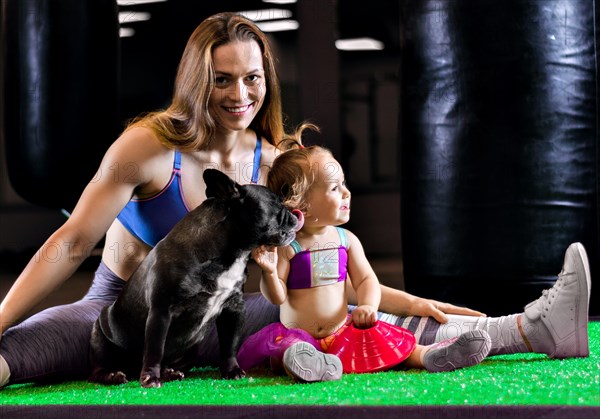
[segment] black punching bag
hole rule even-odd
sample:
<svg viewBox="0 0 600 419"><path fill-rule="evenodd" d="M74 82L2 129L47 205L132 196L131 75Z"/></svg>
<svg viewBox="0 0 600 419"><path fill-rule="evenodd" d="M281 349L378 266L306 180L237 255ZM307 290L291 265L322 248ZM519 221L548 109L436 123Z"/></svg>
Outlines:
<svg viewBox="0 0 600 419"><path fill-rule="evenodd" d="M492 315L520 312L525 304L541 295L541 290L552 285L561 269L565 250L571 242L582 241L590 258L592 277L598 270L598 114L594 0L407 0L403 2L402 131L403 150L402 229L406 290L417 295L469 306ZM599 314L597 299L592 291L591 314Z"/></svg>
<svg viewBox="0 0 600 419"><path fill-rule="evenodd" d="M112 0L3 0L4 78L4 134L9 178L16 192L30 202L47 207L71 209L87 183L92 179L104 153L118 133L118 73L119 32L116 1Z"/></svg>

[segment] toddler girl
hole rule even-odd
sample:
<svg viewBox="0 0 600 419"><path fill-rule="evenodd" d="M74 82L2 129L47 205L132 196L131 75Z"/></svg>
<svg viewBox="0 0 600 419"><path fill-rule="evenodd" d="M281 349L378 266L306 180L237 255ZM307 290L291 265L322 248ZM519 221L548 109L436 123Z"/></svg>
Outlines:
<svg viewBox="0 0 600 419"><path fill-rule="evenodd" d="M276 158L268 176L267 184L270 189L282 196L286 206L296 212L302 225L294 242L287 246L275 249L260 248L255 250L253 257L262 269L260 288L267 301L280 306L280 322L269 325L247 339L238 352L238 362L245 371L269 358L273 366L283 365L286 372L297 380L307 382L337 380L342 376L342 365L338 356L326 353L333 341L350 322L361 329L375 325L381 295L379 282L366 257L360 241L353 233L338 226L348 222L350 215L350 193L346 185L342 168L327 149L317 146L301 147L287 151ZM477 364L487 356L491 345L489 335L484 331L473 329L453 339L428 346L418 345L403 363L407 368L424 368L432 372L449 371ZM350 280L359 303L349 316L345 281Z"/></svg>

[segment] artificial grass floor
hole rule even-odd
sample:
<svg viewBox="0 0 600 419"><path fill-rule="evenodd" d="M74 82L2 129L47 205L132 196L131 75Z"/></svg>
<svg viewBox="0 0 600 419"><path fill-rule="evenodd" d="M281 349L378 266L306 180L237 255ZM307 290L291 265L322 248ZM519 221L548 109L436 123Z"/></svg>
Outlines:
<svg viewBox="0 0 600 419"><path fill-rule="evenodd" d="M478 366L447 373L430 373L419 370L393 371L371 374L346 374L340 381L310 384L295 384L287 377L274 375L267 369L252 370L247 378L235 381L221 380L217 369L198 369L193 371L182 381L167 383L160 389L143 389L137 381L120 386L103 386L82 381L77 381L48 385L23 384L10 386L0 390L0 405L231 405L314 405L357 406L445 405L545 405L600 406L600 322L590 322L589 327L590 356L586 358L559 360L550 360L543 354L519 354L490 357Z"/></svg>

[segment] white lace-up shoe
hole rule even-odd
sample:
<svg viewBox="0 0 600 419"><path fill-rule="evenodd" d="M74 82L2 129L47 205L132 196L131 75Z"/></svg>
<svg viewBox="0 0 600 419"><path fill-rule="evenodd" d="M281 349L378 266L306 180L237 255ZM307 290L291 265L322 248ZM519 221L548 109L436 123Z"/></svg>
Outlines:
<svg viewBox="0 0 600 419"><path fill-rule="evenodd" d="M533 351L546 354L551 358L589 357L588 334L588 316L591 281L589 265L586 252L581 243L573 243L568 248L565 254L563 267L554 286L548 290L544 290L540 298L532 302L525 307L525 320L523 324L523 331Z"/></svg>
<svg viewBox="0 0 600 419"><path fill-rule="evenodd" d="M431 345L423 357L423 366L430 372L446 372L479 364L486 358L491 348L491 339L487 332L482 330L473 330L464 333L460 336Z"/></svg>
<svg viewBox="0 0 600 419"><path fill-rule="evenodd" d="M10 376L10 370L4 358L0 355L0 388L4 387L9 382Z"/></svg>
<svg viewBox="0 0 600 419"><path fill-rule="evenodd" d="M287 373L297 381L306 382L315 382L339 380L342 376L343 369L341 361L337 356L320 352L315 347L308 343L304 342L298 342L291 346L284 352L283 361L283 365Z"/></svg>

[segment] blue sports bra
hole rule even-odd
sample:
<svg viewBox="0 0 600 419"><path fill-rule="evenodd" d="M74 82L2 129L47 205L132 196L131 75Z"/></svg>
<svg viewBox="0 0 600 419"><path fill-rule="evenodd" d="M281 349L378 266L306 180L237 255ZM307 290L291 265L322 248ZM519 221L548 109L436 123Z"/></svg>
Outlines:
<svg viewBox="0 0 600 419"><path fill-rule="evenodd" d="M290 244L296 253L290 261L290 266L287 281L287 289L302 289L334 284L345 281L347 277L347 240L345 230L339 227L335 227L340 237L340 246L320 249L308 250L302 250L300 244L295 240Z"/></svg>
<svg viewBox="0 0 600 419"><path fill-rule="evenodd" d="M181 153L175 149L172 175L168 183L162 190L152 197L141 199L132 198L122 210L117 217L119 221L132 235L150 246L154 247L190 210L186 203L181 182ZM254 153L253 168L251 183L257 183L259 179L259 173L261 157L262 142L258 133Z"/></svg>

